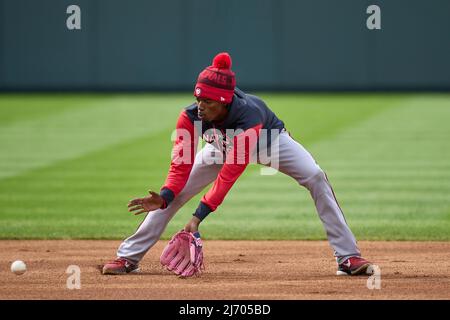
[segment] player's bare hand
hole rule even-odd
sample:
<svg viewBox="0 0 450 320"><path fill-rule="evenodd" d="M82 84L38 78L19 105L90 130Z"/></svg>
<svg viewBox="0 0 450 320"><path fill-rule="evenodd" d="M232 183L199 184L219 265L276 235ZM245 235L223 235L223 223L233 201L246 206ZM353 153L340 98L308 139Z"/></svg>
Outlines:
<svg viewBox="0 0 450 320"><path fill-rule="evenodd" d="M157 193L150 190L149 191L149 195L142 198L138 198L130 200L128 204L128 211L133 213L136 215L146 212L152 211L157 209L161 207L163 205L164 201L162 197Z"/></svg>

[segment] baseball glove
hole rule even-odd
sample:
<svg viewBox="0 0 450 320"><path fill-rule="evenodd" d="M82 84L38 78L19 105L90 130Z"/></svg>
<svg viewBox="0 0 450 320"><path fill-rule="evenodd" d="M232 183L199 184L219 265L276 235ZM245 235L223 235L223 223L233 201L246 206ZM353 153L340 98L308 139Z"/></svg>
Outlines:
<svg viewBox="0 0 450 320"><path fill-rule="evenodd" d="M182 277L190 277L195 275L199 275L204 268L203 261L202 241L198 232L192 233L182 230L175 234L162 252L160 259L161 264L166 267L166 269Z"/></svg>

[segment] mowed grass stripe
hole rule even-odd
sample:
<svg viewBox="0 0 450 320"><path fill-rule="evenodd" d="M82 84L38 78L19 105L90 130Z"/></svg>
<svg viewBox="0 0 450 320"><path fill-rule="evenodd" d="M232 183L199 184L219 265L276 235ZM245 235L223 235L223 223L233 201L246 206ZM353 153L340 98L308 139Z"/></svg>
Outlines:
<svg viewBox="0 0 450 320"><path fill-rule="evenodd" d="M97 202L115 200L115 196L127 194L131 195L136 191L142 192L144 186L149 186L146 182L157 179L161 180L168 170L171 146L169 129L156 135L148 135L119 145L115 145L76 159L59 162L55 165L35 170L26 174L0 181L0 188L2 198L6 202L19 205L25 199L30 197L36 201L35 205L42 203L42 207L50 212L58 212L62 209L69 210L73 209L74 202L70 202L65 206L54 206L53 204L66 201L71 199L75 201L84 197L93 199ZM149 141L167 139L167 146L153 153L141 146ZM103 210L100 204L96 206L86 206L83 212L92 209ZM22 209L27 206L15 206L8 211ZM23 192L15 193L15 190L28 191L27 195ZM164 162L164 167L160 164ZM70 172L75 174L66 174Z"/></svg>
<svg viewBox="0 0 450 320"><path fill-rule="evenodd" d="M448 120L450 116L450 101L448 97L434 96L424 97L420 95L416 98L407 100L402 108L390 109L360 126L356 126L340 134L335 140L325 141L313 147L312 152L320 154L320 160L326 165L337 160L349 159L353 162L357 161L361 163L374 161L386 163L396 167L400 167L409 162L415 163L422 162L424 169L428 170L427 164L433 165L434 161L441 162L450 159L449 139L436 139L432 133L438 133L442 136L450 136L450 126L448 126ZM326 153L322 152L322 148L331 152ZM356 141L355 137L365 137Z"/></svg>
<svg viewBox="0 0 450 320"><path fill-rule="evenodd" d="M99 101L105 101L105 99L110 99L110 96L85 94L81 95L61 94L54 94L50 95L40 94L33 94L29 93L25 94L20 94L4 93L0 95L0 127L17 122L21 122L32 119L34 120L41 119L74 109L80 109L90 108L91 106Z"/></svg>
<svg viewBox="0 0 450 320"><path fill-rule="evenodd" d="M175 97L169 101L157 96L150 99L145 96L114 96L101 99L95 97L90 103L83 98L80 103L88 104L90 108L84 107L79 107L75 104L63 111L58 110L58 105L52 105L55 110L54 114L49 112L46 117L39 116L4 124L0 128L0 179L17 175L29 170L51 165L56 162L79 157L102 148L150 133L155 133L173 127L179 112L178 107L179 103L185 99ZM0 110L1 114L8 114L13 107L4 104Z"/></svg>
<svg viewBox="0 0 450 320"><path fill-rule="evenodd" d="M368 94L283 94L278 93L274 94L265 93L260 95L285 124L287 129L293 137L307 147L316 142L329 139L332 136L362 121L382 112L387 109L394 108L409 99L409 95L397 94L386 95Z"/></svg>

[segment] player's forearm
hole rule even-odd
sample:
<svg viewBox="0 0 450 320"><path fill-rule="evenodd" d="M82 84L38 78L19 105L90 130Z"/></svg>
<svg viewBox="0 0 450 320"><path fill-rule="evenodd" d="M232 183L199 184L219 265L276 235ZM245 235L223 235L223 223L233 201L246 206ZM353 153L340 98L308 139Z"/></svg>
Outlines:
<svg viewBox="0 0 450 320"><path fill-rule="evenodd" d="M191 218L191 219L186 225L184 229L186 232L190 232L193 233L198 232L199 224L200 226L201 220L195 216Z"/></svg>

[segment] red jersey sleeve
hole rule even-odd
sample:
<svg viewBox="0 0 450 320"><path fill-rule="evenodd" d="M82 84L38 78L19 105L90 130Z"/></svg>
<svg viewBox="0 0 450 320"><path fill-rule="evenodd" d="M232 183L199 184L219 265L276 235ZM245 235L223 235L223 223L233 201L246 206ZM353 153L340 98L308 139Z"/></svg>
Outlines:
<svg viewBox="0 0 450 320"><path fill-rule="evenodd" d="M198 140L198 136L193 123L188 116L185 110L182 111L178 119L176 127L176 135L172 151L172 158L168 174L160 193L165 202L162 208L164 208L179 194L184 187L189 177L194 161Z"/></svg>

